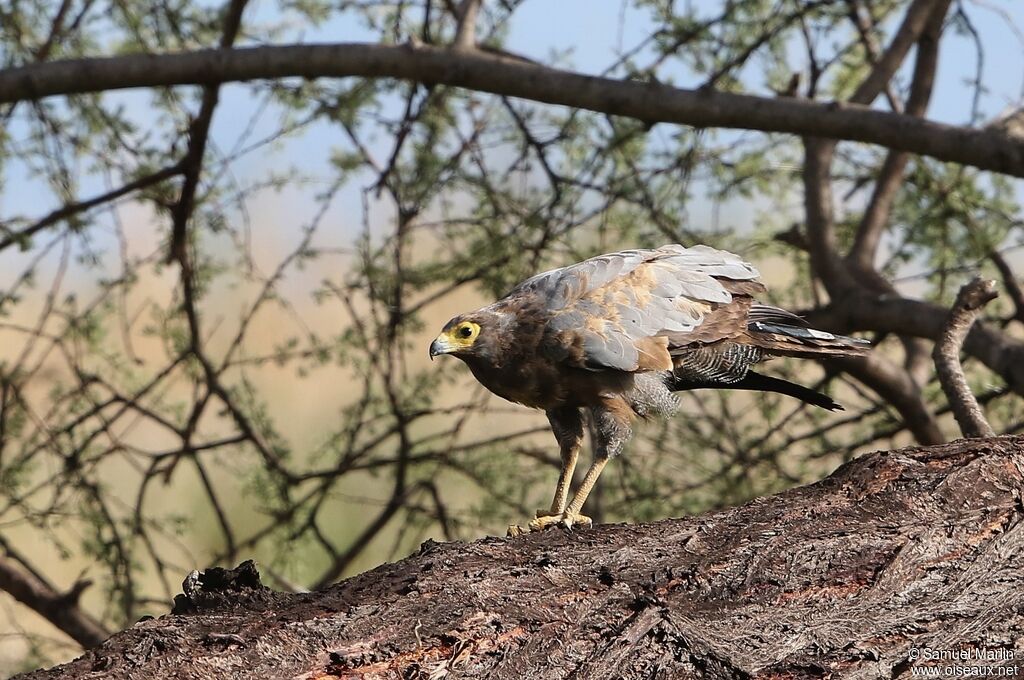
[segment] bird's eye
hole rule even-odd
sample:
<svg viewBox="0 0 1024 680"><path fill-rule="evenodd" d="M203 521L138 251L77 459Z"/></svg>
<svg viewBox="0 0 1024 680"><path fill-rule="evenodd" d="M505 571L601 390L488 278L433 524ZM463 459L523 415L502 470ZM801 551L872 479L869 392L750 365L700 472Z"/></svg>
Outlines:
<svg viewBox="0 0 1024 680"><path fill-rule="evenodd" d="M467 325L468 326L463 326L459 328L459 335L464 338L469 338L473 332L471 327Z"/></svg>

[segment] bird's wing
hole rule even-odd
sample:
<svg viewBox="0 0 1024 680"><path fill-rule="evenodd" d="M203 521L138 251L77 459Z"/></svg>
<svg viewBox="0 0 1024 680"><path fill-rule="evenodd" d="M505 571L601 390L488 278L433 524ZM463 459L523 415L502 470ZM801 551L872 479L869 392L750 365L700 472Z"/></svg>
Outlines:
<svg viewBox="0 0 1024 680"><path fill-rule="evenodd" d="M531 294L540 297L548 313L546 350L572 365L589 369L644 370L668 370L672 368L671 349L695 342L713 342L744 330L752 292L765 290L756 280L759 275L756 269L734 254L704 246L669 245L649 250L631 250L599 256L567 267L542 273L524 282L510 295ZM731 304L735 293L745 304Z"/></svg>

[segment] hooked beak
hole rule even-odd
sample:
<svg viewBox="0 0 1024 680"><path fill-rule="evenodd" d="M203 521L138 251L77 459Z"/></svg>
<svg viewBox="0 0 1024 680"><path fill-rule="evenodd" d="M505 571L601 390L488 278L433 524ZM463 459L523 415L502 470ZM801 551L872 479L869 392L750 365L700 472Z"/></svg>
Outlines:
<svg viewBox="0 0 1024 680"><path fill-rule="evenodd" d="M429 350L429 355L432 361L435 356L453 353L457 348L450 344L447 338L443 335L436 338L431 344Z"/></svg>

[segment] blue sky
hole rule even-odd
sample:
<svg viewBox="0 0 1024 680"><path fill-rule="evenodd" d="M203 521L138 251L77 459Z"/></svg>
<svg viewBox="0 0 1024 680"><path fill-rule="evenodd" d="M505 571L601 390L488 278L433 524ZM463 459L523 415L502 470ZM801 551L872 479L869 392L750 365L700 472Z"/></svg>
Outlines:
<svg viewBox="0 0 1024 680"><path fill-rule="evenodd" d="M624 48L628 49L649 33L651 26L646 13L624 5L621 0L528 0L518 9L507 38L508 49L545 61L555 53L568 54L559 64L589 73L599 73ZM983 77L990 89L980 99L983 121L1021 101L1024 88L1024 45L1017 29L1024 27L1024 3L1019 0L973 0L963 3L969 18L985 39ZM968 83L974 76L977 57L972 42L956 34L943 42L938 82L928 117L953 124L968 123L972 102ZM327 147L342 141L337 131L320 124L304 136L290 141L283 154L252 158L250 163L234 170L243 177L259 178L269 168L281 169L288 166L316 174L328 160ZM0 193L0 215L38 217L57 205L47 188L26 174L24 166L14 159L5 168L6 185ZM214 140L221 149L230 149L256 106L246 88L238 85L223 88L222 103L214 120ZM348 41L372 39L371 34L350 17L328 23L316 30L304 29L287 37L291 39ZM113 94L143 127L149 115L147 91ZM257 0L247 19L257 21L272 16L277 3ZM748 87L755 92L768 91L756 66L747 70ZM86 196L105 189L96 179L83 181L81 195ZM261 130L271 131L278 117L271 111L257 126L256 139ZM722 4L716 0L692 0L698 8L716 11ZM348 204L360 198L357 185L340 197L341 204ZM671 74L681 86L694 85L695 79L682 72ZM298 195L291 199L294 219L304 214ZM12 126L14 136L24 132L24 126ZM387 140L379 139L383 151Z"/></svg>
<svg viewBox="0 0 1024 680"><path fill-rule="evenodd" d="M622 45L627 49L648 34L652 27L646 16L633 10L623 13L620 0L557 0L531 0L518 9L508 43L510 50L545 60L554 50L571 50L571 60L578 69L585 72L596 72L614 58ZM982 111L992 117L1011 104L1020 103L1024 94L1024 37L1016 32L1024 29L1024 3L1020 0L988 0L977 2L964 2L965 11L984 41L983 79L991 89L982 99ZM975 77L976 55L974 45L962 35L944 39L940 62L940 75L929 112L929 118L955 124L963 124L969 120L971 99L964 94L970 80ZM698 0L695 5L712 11L720 9L721 2ZM681 75L677 85L690 86L699 82ZM763 85L755 81L747 84L753 89L765 91ZM624 25L620 27L620 17L625 17Z"/></svg>

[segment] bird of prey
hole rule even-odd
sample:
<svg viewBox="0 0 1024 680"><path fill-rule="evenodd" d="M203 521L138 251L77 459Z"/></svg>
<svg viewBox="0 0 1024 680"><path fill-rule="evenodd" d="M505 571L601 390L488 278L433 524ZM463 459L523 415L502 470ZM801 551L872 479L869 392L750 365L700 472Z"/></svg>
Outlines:
<svg viewBox="0 0 1024 680"><path fill-rule="evenodd" d="M638 249L606 254L528 278L495 304L452 318L429 347L430 357L449 353L464 361L480 383L502 398L545 411L560 449L561 470L550 510L539 511L529 526L534 531L554 525L590 525L590 520L580 511L607 462L619 453L631 435L632 422L637 418L672 415L678 409L677 391L710 388L779 392L829 410L842 409L831 398L804 386L754 372L750 367L774 356L815 358L866 354L869 342L812 329L799 317L780 308L755 302L754 296L765 291L757 269L734 254L702 245L687 248L673 243L656 249ZM584 436L584 411L589 411L594 431L594 459L570 502L569 491Z"/></svg>

